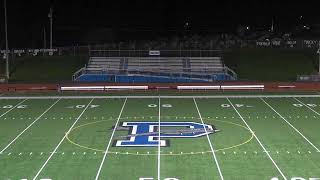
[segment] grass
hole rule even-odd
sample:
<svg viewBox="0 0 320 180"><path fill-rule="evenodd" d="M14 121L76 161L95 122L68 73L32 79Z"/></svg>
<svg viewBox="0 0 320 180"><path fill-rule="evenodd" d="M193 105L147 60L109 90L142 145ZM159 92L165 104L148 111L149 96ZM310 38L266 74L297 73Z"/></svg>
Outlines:
<svg viewBox="0 0 320 180"><path fill-rule="evenodd" d="M49 178L53 180L61 179L76 180L82 180L95 179L102 163L99 179L124 180L138 180L143 177L152 177L156 180L160 171L161 180L167 178L175 178L181 180L198 180L221 179L218 169L218 165L225 180L270 180L275 177L283 180L281 173L288 179L295 177L310 178L320 178L320 154L317 150L320 146L319 128L320 124L320 102L318 97L290 98L226 98L200 98L196 99L188 98L153 98L127 99L123 98L109 99L61 99L57 103L57 99L29 99L21 103L21 99L0 99L0 160L0 179L34 179ZM118 122L119 127L124 122L144 122L149 121L158 123L162 122L198 122L216 126L222 132L196 138L160 138L168 141L168 146L160 148L160 153L157 147L117 147L113 145L120 136L127 135L129 131L113 131L112 127ZM215 161L208 138L213 146L216 157ZM108 154L104 153L108 148ZM158 106L160 100L160 109Z"/></svg>
<svg viewBox="0 0 320 180"><path fill-rule="evenodd" d="M72 76L74 72L83 67L84 67L87 62L87 57L83 56L62 56L46 57L40 56L36 57L28 56L27 57L23 57L12 59L10 64L11 68L11 75L10 82L51 82L70 81L72 80ZM5 65L0 65L3 66Z"/></svg>
<svg viewBox="0 0 320 180"><path fill-rule="evenodd" d="M297 75L307 75L314 74L317 70L317 64L318 58L315 50L297 49L283 49L261 48L255 49L236 49L228 51L224 54L225 63L236 72L240 76L238 77L240 80L263 81L294 81L297 79Z"/></svg>

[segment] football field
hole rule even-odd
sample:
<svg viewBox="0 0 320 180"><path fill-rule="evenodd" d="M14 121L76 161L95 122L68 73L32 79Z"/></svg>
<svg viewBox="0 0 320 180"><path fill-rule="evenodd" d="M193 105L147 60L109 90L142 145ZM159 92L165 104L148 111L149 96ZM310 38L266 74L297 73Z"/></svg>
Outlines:
<svg viewBox="0 0 320 180"><path fill-rule="evenodd" d="M250 96L201 96L191 97L168 96L102 97L89 96L77 97L1 97L0 102L0 180L126 180L309 180L315 180L320 179L320 95L308 96L262 95Z"/></svg>

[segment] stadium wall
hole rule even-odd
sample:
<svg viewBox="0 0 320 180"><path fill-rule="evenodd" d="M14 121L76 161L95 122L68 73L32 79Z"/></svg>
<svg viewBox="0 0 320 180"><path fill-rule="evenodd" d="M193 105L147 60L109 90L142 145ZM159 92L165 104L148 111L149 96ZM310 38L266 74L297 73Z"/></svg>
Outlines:
<svg viewBox="0 0 320 180"><path fill-rule="evenodd" d="M253 90L258 91L268 91L272 92L283 91L320 91L320 83L310 82L268 82L264 83L254 82L227 82L223 83L180 83L178 84L174 83L170 84L156 83L150 83L146 84L138 83L134 84L116 83L70 83L48 84L0 84L0 92L4 93L7 92L57 92L61 91L61 87L71 87L70 91L101 91L124 90L142 90L146 91L163 90L190 91L198 90L203 91L249 91ZM133 87L138 87L142 86L147 88L140 89L130 88ZM72 87L82 87L82 89L76 89L78 88L72 89ZM103 87L96 89L94 87Z"/></svg>

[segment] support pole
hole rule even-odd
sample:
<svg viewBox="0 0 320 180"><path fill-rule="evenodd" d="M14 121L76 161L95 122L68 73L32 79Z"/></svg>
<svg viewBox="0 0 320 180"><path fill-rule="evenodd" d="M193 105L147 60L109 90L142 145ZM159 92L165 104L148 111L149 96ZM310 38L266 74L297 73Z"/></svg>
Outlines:
<svg viewBox="0 0 320 180"><path fill-rule="evenodd" d="M6 57L6 77L8 81L9 79L10 74L9 71L9 54L8 39L7 21L7 7L6 0L4 0L4 5L5 21L5 33L6 49L5 55Z"/></svg>

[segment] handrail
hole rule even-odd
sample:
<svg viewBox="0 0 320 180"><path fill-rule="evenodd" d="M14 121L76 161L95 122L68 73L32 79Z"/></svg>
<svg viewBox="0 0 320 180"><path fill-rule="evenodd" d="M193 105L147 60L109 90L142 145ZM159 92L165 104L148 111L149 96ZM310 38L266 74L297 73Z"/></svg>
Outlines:
<svg viewBox="0 0 320 180"><path fill-rule="evenodd" d="M224 66L225 69L227 74L228 74L234 78L234 80L237 80L237 75L233 70L226 66ZM228 73L231 72L231 74Z"/></svg>
<svg viewBox="0 0 320 180"><path fill-rule="evenodd" d="M86 67L82 67L82 68L78 70L73 74L72 79L74 81L81 75L84 73L82 72L86 70Z"/></svg>

